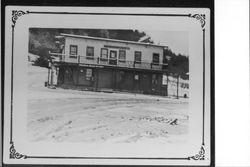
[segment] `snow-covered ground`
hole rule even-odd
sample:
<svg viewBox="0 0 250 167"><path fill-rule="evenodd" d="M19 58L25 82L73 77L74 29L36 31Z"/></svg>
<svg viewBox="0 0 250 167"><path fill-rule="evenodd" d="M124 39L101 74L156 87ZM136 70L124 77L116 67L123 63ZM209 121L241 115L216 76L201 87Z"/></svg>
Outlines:
<svg viewBox="0 0 250 167"><path fill-rule="evenodd" d="M144 141L170 143L177 142L184 142L187 140L188 128L188 99L175 99L159 96L124 93L109 93L73 90L56 88L57 89L49 89L44 87L44 83L47 79L47 69L29 65L29 81L28 117L28 137L30 141L75 142L106 142L119 143L142 142Z"/></svg>

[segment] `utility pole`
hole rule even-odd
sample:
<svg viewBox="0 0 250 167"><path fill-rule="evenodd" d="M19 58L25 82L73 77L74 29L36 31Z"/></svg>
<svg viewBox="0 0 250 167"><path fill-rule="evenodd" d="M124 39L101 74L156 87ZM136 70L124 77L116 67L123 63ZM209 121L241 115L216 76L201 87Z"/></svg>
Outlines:
<svg viewBox="0 0 250 167"><path fill-rule="evenodd" d="M167 76L166 87L166 96L168 96L168 75L169 75L167 71L166 76Z"/></svg>

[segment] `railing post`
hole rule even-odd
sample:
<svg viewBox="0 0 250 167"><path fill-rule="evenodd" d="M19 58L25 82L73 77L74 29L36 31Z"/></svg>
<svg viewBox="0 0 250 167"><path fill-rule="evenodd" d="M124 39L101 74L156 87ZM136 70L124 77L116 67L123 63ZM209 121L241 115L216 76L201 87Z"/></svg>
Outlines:
<svg viewBox="0 0 250 167"><path fill-rule="evenodd" d="M80 63L80 55L78 55L78 63Z"/></svg>

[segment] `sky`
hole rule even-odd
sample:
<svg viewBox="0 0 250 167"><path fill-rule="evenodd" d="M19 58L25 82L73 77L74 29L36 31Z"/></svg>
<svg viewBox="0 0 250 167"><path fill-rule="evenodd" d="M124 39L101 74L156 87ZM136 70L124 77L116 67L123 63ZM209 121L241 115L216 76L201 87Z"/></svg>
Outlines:
<svg viewBox="0 0 250 167"><path fill-rule="evenodd" d="M147 35L151 37L155 44L165 45L169 47L174 53L179 54L179 53L188 56L188 32L182 31L159 31L143 30Z"/></svg>

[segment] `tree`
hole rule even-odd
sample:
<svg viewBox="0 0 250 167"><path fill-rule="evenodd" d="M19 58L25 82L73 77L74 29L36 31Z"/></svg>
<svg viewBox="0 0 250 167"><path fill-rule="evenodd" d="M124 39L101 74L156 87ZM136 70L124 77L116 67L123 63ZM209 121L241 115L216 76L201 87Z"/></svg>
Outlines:
<svg viewBox="0 0 250 167"><path fill-rule="evenodd" d="M169 73L173 73L172 74L177 76L178 75L182 78L184 79L188 79L188 77L187 73L189 72L189 60L188 56L183 55L179 54L177 55L170 50L172 49L167 48L165 49L164 50L164 57L163 62L168 64L168 67ZM169 57L169 61L168 59L167 57Z"/></svg>

